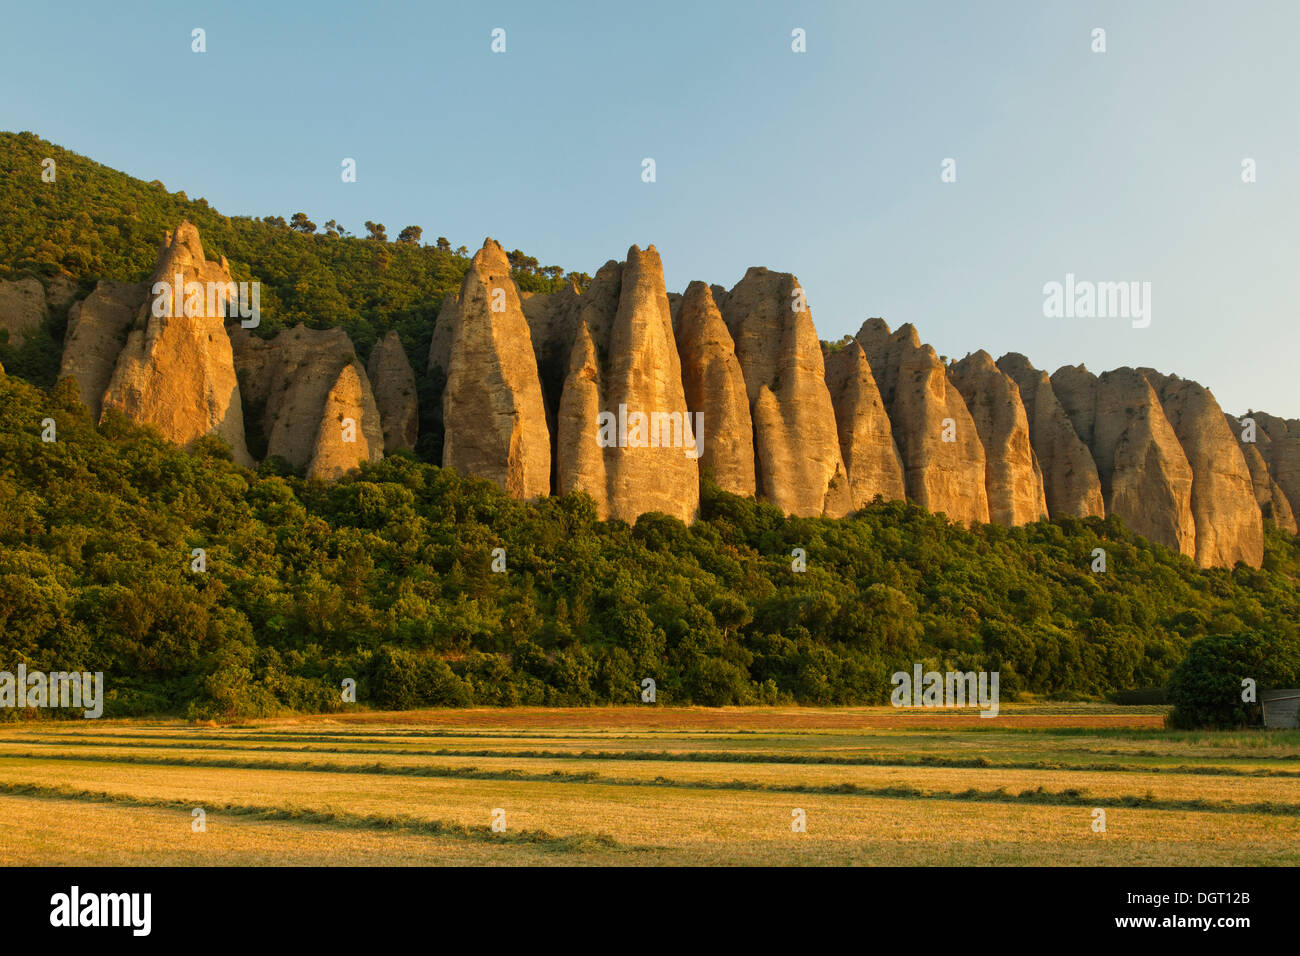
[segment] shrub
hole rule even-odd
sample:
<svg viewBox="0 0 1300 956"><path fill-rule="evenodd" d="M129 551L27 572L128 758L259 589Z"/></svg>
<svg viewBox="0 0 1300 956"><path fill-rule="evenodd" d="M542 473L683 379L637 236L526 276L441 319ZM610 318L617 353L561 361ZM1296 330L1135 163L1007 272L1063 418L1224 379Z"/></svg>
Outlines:
<svg viewBox="0 0 1300 956"><path fill-rule="evenodd" d="M1169 694L1167 689L1162 687L1122 690L1114 693L1111 699L1116 703L1122 706L1155 705L1163 705L1169 703Z"/></svg>
<svg viewBox="0 0 1300 956"><path fill-rule="evenodd" d="M370 695L375 706L386 709L402 710L430 706L468 706L473 700L472 690L464 680L455 674L446 662L436 657L416 655L397 648L383 647L372 657L369 678Z"/></svg>
<svg viewBox="0 0 1300 956"><path fill-rule="evenodd" d="M1230 728L1259 724L1261 717L1259 705L1242 700L1244 679L1254 680L1258 688L1294 685L1297 675L1297 650L1292 643L1248 633L1206 637L1194 642L1183 661L1173 671L1168 688L1169 700L1176 706L1169 718L1170 725L1179 728Z"/></svg>

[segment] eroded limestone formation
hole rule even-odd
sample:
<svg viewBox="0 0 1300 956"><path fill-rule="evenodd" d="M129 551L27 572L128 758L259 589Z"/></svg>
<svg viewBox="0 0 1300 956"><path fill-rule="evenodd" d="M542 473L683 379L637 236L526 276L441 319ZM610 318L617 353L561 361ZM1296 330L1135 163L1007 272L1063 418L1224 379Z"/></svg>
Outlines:
<svg viewBox="0 0 1300 956"><path fill-rule="evenodd" d="M906 495L902 460L895 442L889 417L865 353L856 340L826 358L826 381L832 400L841 452L849 479L853 509L863 508L879 496L885 500L904 500Z"/></svg>
<svg viewBox="0 0 1300 956"><path fill-rule="evenodd" d="M367 372L383 427L385 455L400 449L414 449L418 435L418 399L415 375L397 332L390 331L372 350L367 366Z"/></svg>
<svg viewBox="0 0 1300 956"><path fill-rule="evenodd" d="M1256 499L1249 469L1219 405L1210 391L1197 383L1142 369L1159 396L1166 416L1182 447L1192 471L1191 507L1195 523L1195 561L1202 567L1232 566L1239 561L1253 567L1260 567L1263 556L1262 512Z"/></svg>
<svg viewBox="0 0 1300 956"><path fill-rule="evenodd" d="M461 473L490 479L506 492L521 499L548 495L551 481L550 439L530 333L504 249L489 238L474 258L462 284L455 318L449 329L450 338L446 385L443 394L443 464Z"/></svg>
<svg viewBox="0 0 1300 956"><path fill-rule="evenodd" d="M1104 503L1099 477L1088 446L1080 438L1056 395L1047 372L1036 369L1020 353L1009 353L998 360L998 367L1016 382L1029 423L1030 441L1042 471L1046 503L1050 517L1104 517Z"/></svg>
<svg viewBox="0 0 1300 956"><path fill-rule="evenodd" d="M868 319L856 335L872 369L889 413L894 437L902 457L908 498L931 511L944 513L959 523L988 523L989 517L985 454L975 424L958 389L950 381L945 367L931 346L921 344L916 330L908 323L892 333L881 319Z"/></svg>
<svg viewBox="0 0 1300 956"><path fill-rule="evenodd" d="M709 474L722 490L751 498L756 492L754 465L754 435L745 381L730 333L707 285L702 282L692 282L681 299L676 326L676 342L682 368L682 381L688 410L701 416L706 428L699 465L702 473Z"/></svg>
<svg viewBox="0 0 1300 956"><path fill-rule="evenodd" d="M821 347L802 288L794 276L754 266L725 297L720 309L733 340L746 385L754 431L756 481L761 495L788 513L803 516L841 516L852 508L852 497L839 443L833 406L827 385Z"/></svg>
<svg viewBox="0 0 1300 956"><path fill-rule="evenodd" d="M73 378L83 401L96 421L101 415L103 398L124 345L128 331L148 299L148 285L144 283L121 283L102 279L89 296L71 306L59 375L60 379Z"/></svg>
<svg viewBox="0 0 1300 956"><path fill-rule="evenodd" d="M984 449L986 461L986 486L991 521L1013 527L1047 517L1043 477L1038 460L1031 445L1029 422L1017 385L1010 377L999 369L987 352L980 350L949 367L949 375L961 394L970 413Z"/></svg>
<svg viewBox="0 0 1300 956"><path fill-rule="evenodd" d="M207 261L196 227L183 221L174 233L165 235L150 284L151 293L137 318L117 361L102 400L103 410L115 409L133 420L155 426L166 439L184 446L205 435L217 435L229 445L234 459L242 464L253 464L245 445L242 405L230 341L223 320L233 285L226 261ZM169 283L169 289L156 295L151 291L157 282Z"/></svg>

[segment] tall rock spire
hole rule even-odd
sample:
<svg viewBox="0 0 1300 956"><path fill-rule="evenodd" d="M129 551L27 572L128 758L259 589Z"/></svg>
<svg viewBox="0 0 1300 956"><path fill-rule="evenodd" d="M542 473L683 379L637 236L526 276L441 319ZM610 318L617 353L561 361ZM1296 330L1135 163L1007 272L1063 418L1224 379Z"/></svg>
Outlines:
<svg viewBox="0 0 1300 956"><path fill-rule="evenodd" d="M561 312L545 320L542 353L564 352L566 359L558 404L555 447L556 465L556 490L560 495L579 490L593 497L599 517L608 518L610 511L606 448L600 442L600 417L607 407L605 389L609 335L618 307L624 266L610 259L599 270L583 294L568 296L563 304L548 296L548 302L530 302L529 311Z"/></svg>
<svg viewBox="0 0 1300 956"><path fill-rule="evenodd" d="M1232 566L1241 561L1252 567L1260 567L1263 556L1262 514L1255 497L1249 468L1216 400L1209 390L1195 382L1140 369L1157 393L1166 416L1182 447L1192 471L1191 507L1195 524L1195 560L1201 567Z"/></svg>
<svg viewBox="0 0 1300 956"><path fill-rule="evenodd" d="M443 394L444 443L443 464L462 474L488 478L512 496L526 499L547 495L550 490L550 440L530 333L504 249L490 238L476 254L462 284L457 313L451 326L446 388Z"/></svg>
<svg viewBox="0 0 1300 956"><path fill-rule="evenodd" d="M856 339L826 359L826 379L835 412L838 437L850 484L853 509L859 509L871 503L878 494L885 500L904 500L906 496L902 460L894 440L890 421L865 353Z"/></svg>
<svg viewBox="0 0 1300 956"><path fill-rule="evenodd" d="M706 430L699 466L722 490L751 498L756 492L754 464L754 435L744 377L734 349L734 343L708 286L697 280L688 286L680 306L676 331L677 349L682 365L682 377L687 405L691 412L702 414Z"/></svg>
<svg viewBox="0 0 1300 956"><path fill-rule="evenodd" d="M602 394L600 370L595 347L586 325L582 324L577 329L557 414L557 493L562 495L581 490L591 496L596 505L597 516L602 519L609 516L609 506L604 451L599 443L597 424L601 410Z"/></svg>
<svg viewBox="0 0 1300 956"><path fill-rule="evenodd" d="M611 516L633 521L641 513L658 511L690 521L698 512L699 491L697 438L687 406L659 254L652 244L643 251L633 244L622 272L618 309L609 336L609 369L605 381L606 413L617 416L620 433L620 446L605 448ZM646 441L635 441L636 415L645 415ZM627 415L627 442L621 440L624 407Z"/></svg>
<svg viewBox="0 0 1300 956"><path fill-rule="evenodd" d="M1068 415L1058 399L1046 372L1036 369L1020 353L1009 353L998 359L997 366L1013 379L1018 387L1029 423L1030 441L1042 471L1047 509L1051 517L1104 517L1105 512L1100 480L1089 448L1077 435Z"/></svg>
<svg viewBox="0 0 1300 956"><path fill-rule="evenodd" d="M803 516L842 516L852 508L852 499L835 424L835 413L825 379L825 368L820 345L803 292L795 276L753 266L727 295L721 312L731 334L744 377L753 420L757 486L761 495L788 513Z"/></svg>
<svg viewBox="0 0 1300 956"><path fill-rule="evenodd" d="M224 259L219 263L206 260L197 229L190 222L182 222L173 235L168 233L160 249L151 283L168 283L167 291L151 295L127 338L103 397L104 410L117 409L133 420L154 425L169 440L185 446L203 436L215 433L228 443L236 462L252 465L245 443L242 407L230 341L224 325L224 310L234 288Z"/></svg>
<svg viewBox="0 0 1300 956"><path fill-rule="evenodd" d="M985 452L973 420L958 389L949 381L945 367L931 346L921 344L915 329L907 323L891 334L884 321L877 318L866 320L857 336L874 373L891 420L893 434L902 457L907 496L917 504L965 524L989 522Z"/></svg>
<svg viewBox="0 0 1300 956"><path fill-rule="evenodd" d="M1081 438L1089 443L1100 479L1107 513L1118 515L1131 530L1181 553L1195 558L1195 521L1191 506L1192 468L1152 386L1142 372L1125 367L1094 376L1081 366L1066 366L1052 375L1051 384Z"/></svg>
<svg viewBox="0 0 1300 956"><path fill-rule="evenodd" d="M960 392L970 413L983 446L986 460L986 486L991 521L1008 526L1015 526L1039 520L1048 516L1043 478L1038 459L1032 448L1028 418L1016 383L996 366L991 356L982 349L948 367L949 376Z"/></svg>
<svg viewBox="0 0 1300 956"><path fill-rule="evenodd" d="M360 427L365 420L378 421L378 413L358 361L342 367L326 395L315 434L307 476L325 479L336 479L359 466L361 462L382 457L382 438ZM378 440L380 444L372 449L371 443Z"/></svg>

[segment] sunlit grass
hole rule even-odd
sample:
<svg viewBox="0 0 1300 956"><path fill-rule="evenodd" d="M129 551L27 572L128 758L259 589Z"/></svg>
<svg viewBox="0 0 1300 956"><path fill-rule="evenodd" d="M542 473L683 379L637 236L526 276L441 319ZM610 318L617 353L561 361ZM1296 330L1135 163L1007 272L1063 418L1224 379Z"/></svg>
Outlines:
<svg viewBox="0 0 1300 956"><path fill-rule="evenodd" d="M596 864L1250 865L1300 863L1300 733L1176 733L1125 723L1123 711L1072 705L1033 707L1033 723L1016 720L922 726L907 717L881 725L881 708L652 712L635 708L593 708L584 726L581 711L482 711L479 725L467 725L462 711L258 722L237 727L197 727L174 722L65 722L0 726L0 862L88 864ZM208 832L191 833L191 808L207 810ZM506 834L488 828L494 807L507 812ZM808 832L791 831L793 810L807 812ZM1093 808L1106 809L1106 832L1093 832Z"/></svg>

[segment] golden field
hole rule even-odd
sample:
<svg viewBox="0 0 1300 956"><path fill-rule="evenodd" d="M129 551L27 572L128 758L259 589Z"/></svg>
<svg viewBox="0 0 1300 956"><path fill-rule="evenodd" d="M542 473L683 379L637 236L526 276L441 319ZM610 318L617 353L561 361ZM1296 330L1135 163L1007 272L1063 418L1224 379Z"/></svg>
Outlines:
<svg viewBox="0 0 1300 956"><path fill-rule="evenodd" d="M899 712L891 708L629 708L436 710L263 720L221 727L170 721L51 721L0 724L0 863L7 865L1023 865L1283 865L1300 863L1300 732L1185 733L1163 730L1162 709L1072 705L1009 705L992 721L971 713ZM806 833L792 830L796 809L804 812ZM1105 833L1094 830L1095 809L1105 810ZM504 811L505 831L491 827L494 810ZM206 829L193 827L195 808L204 810Z"/></svg>

